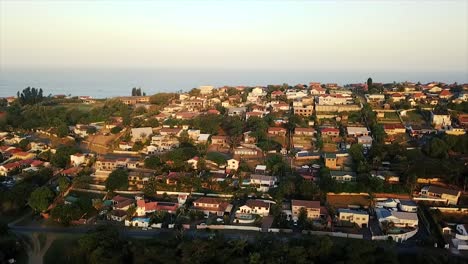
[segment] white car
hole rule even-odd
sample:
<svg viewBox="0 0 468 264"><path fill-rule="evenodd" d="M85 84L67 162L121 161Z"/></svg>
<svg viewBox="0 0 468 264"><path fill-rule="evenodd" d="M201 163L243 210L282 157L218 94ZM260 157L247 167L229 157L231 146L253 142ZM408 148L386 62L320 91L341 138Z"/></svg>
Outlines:
<svg viewBox="0 0 468 264"><path fill-rule="evenodd" d="M148 230L148 228L144 228L146 227L142 228L142 230L146 230L144 231Z"/></svg>

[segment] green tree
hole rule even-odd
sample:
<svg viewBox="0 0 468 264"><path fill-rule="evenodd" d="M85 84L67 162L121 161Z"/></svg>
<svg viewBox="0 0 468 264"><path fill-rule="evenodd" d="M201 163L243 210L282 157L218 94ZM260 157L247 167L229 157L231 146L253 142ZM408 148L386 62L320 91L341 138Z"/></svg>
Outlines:
<svg viewBox="0 0 468 264"><path fill-rule="evenodd" d="M60 124L57 128L57 136L61 138L65 137L69 134L69 130L68 126L64 123Z"/></svg>
<svg viewBox="0 0 468 264"><path fill-rule="evenodd" d="M75 154L80 152L80 150L74 146L62 145L57 148L56 152L52 155L51 160L52 165L53 165L60 168L65 168L68 164L70 159L70 155Z"/></svg>
<svg viewBox="0 0 468 264"><path fill-rule="evenodd" d="M112 172L109 175L105 182L106 189L110 191L119 190L127 190L129 185L128 182L128 173L126 170L122 169L117 169Z"/></svg>
<svg viewBox="0 0 468 264"><path fill-rule="evenodd" d="M110 132L113 134L115 134L119 133L122 129L122 127L118 126L114 126L116 127L111 128Z"/></svg>
<svg viewBox="0 0 468 264"><path fill-rule="evenodd" d="M226 134L227 134L230 147L233 148L240 142L240 136L242 135L243 131L243 121L237 116L229 116L223 120L222 127Z"/></svg>
<svg viewBox="0 0 468 264"><path fill-rule="evenodd" d="M28 202L29 206L37 212L41 212L45 211L48 207L54 196L53 192L48 188L48 187L44 186L36 189L32 192L29 198Z"/></svg>
<svg viewBox="0 0 468 264"><path fill-rule="evenodd" d="M43 95L43 91L44 90L35 88L27 87L20 93L18 90L17 94L18 100L21 105L31 105L36 104L42 102L44 98Z"/></svg>
<svg viewBox="0 0 468 264"><path fill-rule="evenodd" d="M66 191L70 185L70 182L68 178L64 176L60 176L58 180L58 184L60 192L62 192L62 193Z"/></svg>
<svg viewBox="0 0 468 264"><path fill-rule="evenodd" d="M163 163L162 163L160 158L156 156L149 156L144 160L144 164L145 168L151 169L155 170L160 169L161 166L163 166Z"/></svg>

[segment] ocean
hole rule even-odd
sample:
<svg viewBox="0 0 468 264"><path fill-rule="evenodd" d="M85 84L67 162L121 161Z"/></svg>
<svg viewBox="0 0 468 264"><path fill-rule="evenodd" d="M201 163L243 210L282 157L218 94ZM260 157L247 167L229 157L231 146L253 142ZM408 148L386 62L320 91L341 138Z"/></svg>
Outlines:
<svg viewBox="0 0 468 264"><path fill-rule="evenodd" d="M363 83L371 76L374 82L412 81L424 83L434 81L450 83L456 82L461 83L468 83L468 72L345 72L317 71L304 69L296 71L272 71L266 70L186 69L182 70L164 69L41 69L8 69L2 68L0 72L0 97L12 96L23 89L29 86L43 89L45 95L64 94L78 96L91 96L95 98L103 98L130 95L132 87L140 87L148 95L160 92L169 92L186 91L201 85L211 85L218 86L229 85L233 86L240 85L250 86L287 83L293 85L300 83L305 85L310 82L337 83L342 85L350 83Z"/></svg>

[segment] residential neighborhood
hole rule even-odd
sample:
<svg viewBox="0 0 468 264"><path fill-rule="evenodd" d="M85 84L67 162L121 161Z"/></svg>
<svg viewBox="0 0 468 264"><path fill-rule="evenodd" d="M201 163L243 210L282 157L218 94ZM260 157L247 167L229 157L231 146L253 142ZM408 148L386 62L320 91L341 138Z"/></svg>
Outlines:
<svg viewBox="0 0 468 264"><path fill-rule="evenodd" d="M465 191L468 153L465 119L467 102L460 94L468 92L468 85L402 83L398 84L374 84L370 78L366 83L332 87L314 82L309 85L270 85L266 87L222 87L202 86L185 93L159 94L143 97L119 97L114 99L87 101L73 97L62 99L61 108L79 100L92 110L104 108L124 108L125 112L110 111L101 121L70 123L51 128L43 123L33 128L16 126L8 120L8 109L19 102L13 101L5 106L7 121L2 124L0 177L4 192L15 192L17 188L33 184L23 198L40 218L28 224L53 223L65 226L83 226L104 223L145 231L169 229L220 230L227 229L248 232L323 234L368 240L392 240L398 243L428 243L463 253L466 243L462 234L453 238L445 233L458 234L457 226L466 224L468 199ZM5 213L25 205L18 199L9 207L1 208ZM443 87L438 94L433 87Z"/></svg>

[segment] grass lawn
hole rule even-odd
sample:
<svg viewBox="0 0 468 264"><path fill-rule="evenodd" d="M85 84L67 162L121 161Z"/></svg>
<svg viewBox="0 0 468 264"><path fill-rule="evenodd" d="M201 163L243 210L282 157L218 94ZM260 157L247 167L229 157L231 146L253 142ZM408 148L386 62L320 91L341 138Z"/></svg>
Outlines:
<svg viewBox="0 0 468 264"><path fill-rule="evenodd" d="M384 120L389 120L387 121L394 120L399 120L398 114L395 112L385 112L384 115Z"/></svg>
<svg viewBox="0 0 468 264"><path fill-rule="evenodd" d="M416 111L409 111L411 112L407 112L406 116L402 116L402 119L407 122L409 122L412 124L424 124L425 122L425 121L422 115Z"/></svg>
<svg viewBox="0 0 468 264"><path fill-rule="evenodd" d="M76 109L82 111L90 111L92 108L104 105L101 103L92 104L76 103L71 103L69 104L63 104L59 105L70 109Z"/></svg>

